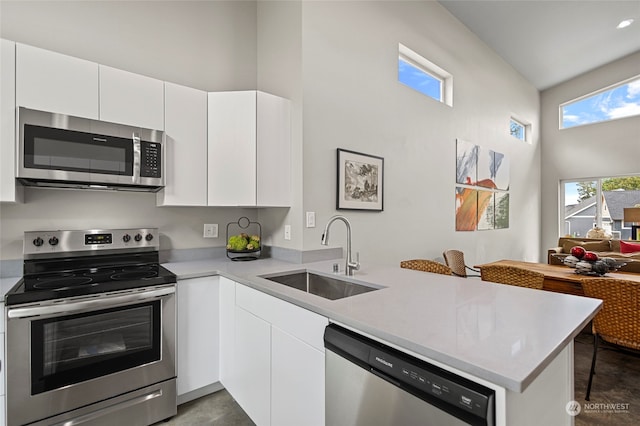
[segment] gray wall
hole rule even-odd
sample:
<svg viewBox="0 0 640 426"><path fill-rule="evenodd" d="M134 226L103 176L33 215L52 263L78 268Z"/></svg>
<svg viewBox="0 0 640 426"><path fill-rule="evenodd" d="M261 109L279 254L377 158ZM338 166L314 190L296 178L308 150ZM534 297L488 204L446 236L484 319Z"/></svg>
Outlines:
<svg viewBox="0 0 640 426"><path fill-rule="evenodd" d="M438 257L444 248L464 249L469 264L503 258L538 259L540 228L540 190L539 92L436 2L393 1L315 2L239 2L0 2L2 37L205 90L235 90L257 88L290 98L293 104L292 119L294 202L292 209L251 210L247 213L264 221L273 245L309 250L320 248L320 235L328 218L335 213L335 156L337 147L385 157L385 209L382 213L344 212L354 223L354 250L360 251L363 263L397 264L401 259ZM150 195L28 190L26 205L2 205L0 259L20 257L16 242L24 230L45 227L84 227L97 220L107 227L142 217L145 224L163 227L165 245L182 248L221 245L225 242L201 239L202 222L215 222L222 225L246 212L233 209L199 208L156 208ZM509 155L511 163L511 223L509 229L479 232L454 232L455 138L460 138ZM399 41L451 72L454 77L454 108L446 107L397 83L397 51ZM534 125L531 145L514 139L508 135L508 121L512 113ZM305 211L316 211L317 228L302 227ZM332 246L344 245L342 224L332 232ZM283 224L292 224L292 241L282 240ZM86 207L89 199L102 214L93 219Z"/></svg>
<svg viewBox="0 0 640 426"><path fill-rule="evenodd" d="M560 104L638 75L640 68L640 51L547 90L541 93L542 127L542 178L541 182L542 194L542 238L541 255L550 247L556 247L561 228L559 222L559 181L565 179L587 179L612 176L621 176L640 173L640 116L631 117L600 123L560 130L558 109Z"/></svg>
<svg viewBox="0 0 640 426"><path fill-rule="evenodd" d="M354 250L361 252L361 261L397 265L401 259L438 257L446 248L459 248L465 252L468 264L506 258L538 260L540 225L539 92L436 2L356 1L352 2L302 2L304 111L304 211L316 211L318 227L304 230L304 248L319 248L322 230L328 218L336 212L336 147L384 157L384 213L349 211L342 212L353 222ZM511 160L510 229L490 231L455 232L455 147L456 137L506 154ZM443 105L397 82L397 62L399 41L452 74L454 81L453 108ZM533 124L533 137L531 145L509 136L508 124L511 113ZM338 223L331 235L331 245L344 245L343 225Z"/></svg>
<svg viewBox="0 0 640 426"><path fill-rule="evenodd" d="M255 89L257 82L256 3L240 1L183 1L131 2L109 1L84 2L72 1L0 1L0 37L36 46L164 80L209 91ZM82 229L100 227L148 226L162 228L161 249L214 247L225 245L226 224L246 215L256 221L259 211L230 208L155 207L155 194L25 189L25 204L0 204L0 260L22 258L22 235L24 231L43 229ZM203 223L218 223L220 239L202 239Z"/></svg>
<svg viewBox="0 0 640 426"><path fill-rule="evenodd" d="M0 35L5 38L156 78L208 91L247 90L256 88L256 48L256 6L254 1L26 1L1 0L0 5Z"/></svg>

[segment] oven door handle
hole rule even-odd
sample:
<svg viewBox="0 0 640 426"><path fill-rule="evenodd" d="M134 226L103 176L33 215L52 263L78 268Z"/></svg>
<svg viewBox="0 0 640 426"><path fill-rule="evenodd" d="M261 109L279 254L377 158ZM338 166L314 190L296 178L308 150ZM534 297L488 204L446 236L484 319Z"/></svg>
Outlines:
<svg viewBox="0 0 640 426"><path fill-rule="evenodd" d="M11 308L7 310L7 314L8 318L22 318L63 313L69 313L113 307L119 305L161 297L170 295L175 293L175 286L171 286L158 289L130 294L103 297L92 300L60 303L53 305L25 307L21 308Z"/></svg>

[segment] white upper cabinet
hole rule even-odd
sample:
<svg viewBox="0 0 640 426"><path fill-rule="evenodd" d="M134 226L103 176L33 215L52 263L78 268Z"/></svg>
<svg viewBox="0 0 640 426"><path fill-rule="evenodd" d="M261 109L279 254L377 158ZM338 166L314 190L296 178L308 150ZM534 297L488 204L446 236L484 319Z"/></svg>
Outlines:
<svg viewBox="0 0 640 426"><path fill-rule="evenodd" d="M208 205L213 206L291 206L290 104L288 100L262 92L254 91L241 91L239 92L216 92L208 94Z"/></svg>
<svg viewBox="0 0 640 426"><path fill-rule="evenodd" d="M256 205L256 91L244 91L242 92L217 92L208 94L208 142L209 146L208 155L208 204L216 206Z"/></svg>
<svg viewBox="0 0 640 426"><path fill-rule="evenodd" d="M257 206L291 206L291 154L290 101L286 99L263 92L257 92Z"/></svg>
<svg viewBox="0 0 640 426"><path fill-rule="evenodd" d="M100 120L118 123L150 129L164 130L164 81L106 66L99 65L99 92Z"/></svg>
<svg viewBox="0 0 640 426"><path fill-rule="evenodd" d="M16 47L16 101L18 106L87 118L95 119L99 118L98 107L98 64L81 59L18 43Z"/></svg>
<svg viewBox="0 0 640 426"><path fill-rule="evenodd" d="M2 39L0 43L0 202L22 202L22 186L17 184L15 179L16 157L16 110L15 87L15 42Z"/></svg>
<svg viewBox="0 0 640 426"><path fill-rule="evenodd" d="M157 194L157 204L164 206L207 206L207 92L171 83L165 81L165 124L166 146L166 187Z"/></svg>

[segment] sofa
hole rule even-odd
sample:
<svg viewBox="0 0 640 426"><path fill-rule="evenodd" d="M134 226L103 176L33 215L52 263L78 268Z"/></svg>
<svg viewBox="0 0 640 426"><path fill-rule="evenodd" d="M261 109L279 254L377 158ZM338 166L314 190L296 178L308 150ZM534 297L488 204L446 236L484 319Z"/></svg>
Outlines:
<svg viewBox="0 0 640 426"><path fill-rule="evenodd" d="M548 249L548 264L563 265L564 258L570 254L571 248L578 245L582 246L585 250L594 252L601 257L610 257L627 263L621 268L619 272L627 272L640 273L640 242L630 241L624 241L612 239L595 239L575 237L560 237L558 241L558 246ZM638 247L638 251L632 251L636 249Z"/></svg>

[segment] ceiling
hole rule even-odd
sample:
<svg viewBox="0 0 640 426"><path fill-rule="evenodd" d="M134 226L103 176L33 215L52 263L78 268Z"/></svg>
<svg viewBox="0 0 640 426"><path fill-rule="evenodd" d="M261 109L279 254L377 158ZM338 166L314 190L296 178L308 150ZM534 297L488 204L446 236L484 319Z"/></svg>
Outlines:
<svg viewBox="0 0 640 426"><path fill-rule="evenodd" d="M438 0L444 7L518 71L539 90L543 90L632 53L640 51L640 0L574 0L566 1L544 0L505 0L499 1L477 0ZM636 21L626 29L615 29L619 22L633 17Z"/></svg>

